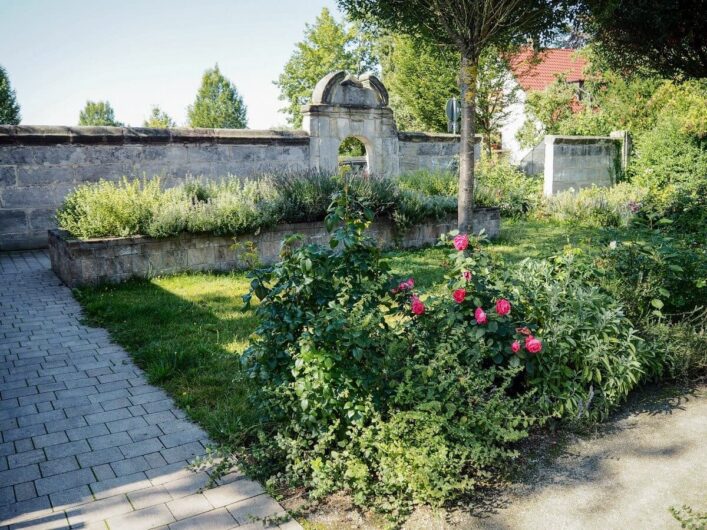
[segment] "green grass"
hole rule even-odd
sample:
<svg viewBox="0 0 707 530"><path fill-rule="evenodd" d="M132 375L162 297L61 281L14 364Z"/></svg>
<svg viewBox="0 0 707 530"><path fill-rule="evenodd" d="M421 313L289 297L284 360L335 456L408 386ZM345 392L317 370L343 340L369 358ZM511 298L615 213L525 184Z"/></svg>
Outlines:
<svg viewBox="0 0 707 530"><path fill-rule="evenodd" d="M243 273L227 274L182 274L145 281L134 281L119 285L77 290L77 295L91 324L107 328L114 339L132 354L137 363L146 371L151 381L165 388L190 417L202 425L216 442L240 443L257 420L246 398L253 385L240 370L239 357L257 324L252 308L245 310L241 297L247 292L249 283ZM603 238L601 230L569 226L537 221L503 222L501 238L490 245L489 250L512 263L527 257L545 257L556 253L569 243L588 249L596 248L596 240ZM417 288L431 289L443 279L447 249L430 248L413 251L399 251L387 253L385 258L394 273L402 277L415 276Z"/></svg>

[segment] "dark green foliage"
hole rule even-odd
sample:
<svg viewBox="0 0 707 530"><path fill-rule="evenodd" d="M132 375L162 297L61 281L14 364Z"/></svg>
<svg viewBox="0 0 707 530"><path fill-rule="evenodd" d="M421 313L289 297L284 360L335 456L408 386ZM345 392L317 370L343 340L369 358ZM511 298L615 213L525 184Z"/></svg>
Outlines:
<svg viewBox="0 0 707 530"><path fill-rule="evenodd" d="M239 94L235 85L224 76L217 65L213 68L206 70L202 77L202 82L197 94L194 104L187 108L189 127L242 129L247 127L247 110L242 98Z"/></svg>
<svg viewBox="0 0 707 530"><path fill-rule="evenodd" d="M624 71L633 69L641 71L656 72L667 77L707 78L707 41L705 35L707 3L703 0L633 0L628 2L615 0L584 0L580 4L588 16L581 17L585 24L585 28L600 45L599 50L615 68Z"/></svg>
<svg viewBox="0 0 707 530"><path fill-rule="evenodd" d="M621 304L587 280L589 271L569 253L556 259L524 262L509 272L507 281L513 284L513 293L526 312L527 320L536 325L543 339L543 352L539 354L533 371L528 373L529 386L537 389L537 405L542 412L563 418L576 419L588 418L595 420L605 418L640 382L645 366L653 361L647 352L633 325L624 314Z"/></svg>
<svg viewBox="0 0 707 530"><path fill-rule="evenodd" d="M492 359L509 348L518 321L492 315L488 330L472 322L475 300L462 308L448 297L430 302L427 314L415 318L410 314L409 291L391 294L395 281L381 262L378 249L362 233L373 217L370 202L344 188L333 202L327 222L332 235L330 249L311 245L293 249L294 239L285 248L282 261L274 267L252 273L252 294L262 300L256 312L262 322L242 360L262 393L253 396L253 405L263 412L263 430L258 445L247 453L270 472L285 470L276 480L292 485L305 484L315 497L343 489L351 490L357 503L377 508L397 521L419 503L442 504L472 490L479 480L487 479L494 468L515 455L509 444L525 437L535 418L521 410L526 397L514 396L510 389L521 367L502 367ZM488 267L487 256L467 257L456 251L449 285L459 284L461 267ZM482 303L490 307L492 292L485 292L482 277L474 283Z"/></svg>
<svg viewBox="0 0 707 530"><path fill-rule="evenodd" d="M82 111L81 109L78 126L123 126L123 123L116 120L114 110L108 101L102 101L94 102L89 100Z"/></svg>
<svg viewBox="0 0 707 530"><path fill-rule="evenodd" d="M21 117L19 105L16 100L16 95L15 90L12 89L7 72L1 65L0 68L0 125L19 125Z"/></svg>
<svg viewBox="0 0 707 530"><path fill-rule="evenodd" d="M655 231L642 234L615 243L605 249L600 264L604 273L603 284L609 288L617 299L624 301L629 316L637 322L649 316L661 316L688 313L698 308L707 306L707 247L702 241L702 245L693 245L679 238L667 236Z"/></svg>

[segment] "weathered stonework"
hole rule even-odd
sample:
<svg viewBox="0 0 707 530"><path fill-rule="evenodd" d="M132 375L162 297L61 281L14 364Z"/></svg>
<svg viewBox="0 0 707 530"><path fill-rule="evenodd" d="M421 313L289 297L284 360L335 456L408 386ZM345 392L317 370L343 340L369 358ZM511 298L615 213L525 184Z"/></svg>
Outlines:
<svg viewBox="0 0 707 530"><path fill-rule="evenodd" d="M419 169L442 170L455 170L458 164L460 141L459 135L440 133L406 132L398 132L399 168L401 172L412 171ZM481 135L475 136L474 154L477 161L480 156Z"/></svg>
<svg viewBox="0 0 707 530"><path fill-rule="evenodd" d="M246 177L266 171L292 171L309 169L309 135L303 131L261 131L218 129L161 129L102 127L58 127L0 126L0 250L44 247L47 243L47 230L56 227L54 212L68 193L78 185L103 179L115 181L123 177L161 176L166 187L178 185L190 177L222 178L230 174Z"/></svg>
<svg viewBox="0 0 707 530"><path fill-rule="evenodd" d="M278 260L281 242L287 236L297 233L302 234L307 243L327 244L329 236L322 222L282 225L261 231L256 235L246 235L234 237L200 234L183 234L170 238L156 239L140 236L134 237L81 240L71 238L65 231L53 230L49 231L49 251L53 270L62 281L71 287L123 281L134 277L143 278L185 271L227 271L246 268L249 264L246 258L247 248L252 243L261 263L269 264ZM370 235L376 239L381 247L415 248L435 243L440 235L456 228L456 217L451 217L440 222L431 222L417 226L404 234L396 234L394 225L387 221L377 221L370 228ZM491 239L500 234L500 214L498 208L485 208L475 211L474 224L476 231L483 229Z"/></svg>
<svg viewBox="0 0 707 530"><path fill-rule="evenodd" d="M621 168L622 144L621 140L609 137L554 136L545 136L544 185L544 194L549 196L559 192L571 189L578 190L585 187L598 186L610 186L614 184Z"/></svg>

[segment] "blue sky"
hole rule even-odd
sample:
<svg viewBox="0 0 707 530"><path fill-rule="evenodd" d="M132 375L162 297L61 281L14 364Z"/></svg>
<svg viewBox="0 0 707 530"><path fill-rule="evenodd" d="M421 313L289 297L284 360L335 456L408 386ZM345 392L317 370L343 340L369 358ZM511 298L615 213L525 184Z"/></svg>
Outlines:
<svg viewBox="0 0 707 530"><path fill-rule="evenodd" d="M294 49L294 44L302 39L305 22L312 22L325 5L340 17L333 0L0 0L0 62L7 70L21 106L22 124L77 125L80 110L88 99L110 101L120 122L140 126L153 104L157 104L182 126L186 121L186 106L193 101L204 70L218 63L222 72L235 83L248 108L249 128L259 129L285 125L285 116L277 111L283 104L278 99L278 89L273 84Z"/></svg>

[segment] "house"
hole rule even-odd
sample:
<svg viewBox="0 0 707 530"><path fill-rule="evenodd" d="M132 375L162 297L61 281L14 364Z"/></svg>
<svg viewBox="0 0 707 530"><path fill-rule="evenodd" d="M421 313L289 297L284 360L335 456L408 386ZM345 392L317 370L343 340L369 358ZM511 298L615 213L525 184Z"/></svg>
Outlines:
<svg viewBox="0 0 707 530"><path fill-rule="evenodd" d="M512 163L522 165L532 165L532 148L522 148L515 136L526 120L525 103L528 92L544 90L560 76L564 76L569 83L577 83L578 93L585 81L585 75L584 71L588 61L578 54L577 50L565 48L547 49L536 53L531 48L526 48L515 55L509 60L512 78L509 82L518 88L518 102L511 106L510 114L501 130L502 149L508 153Z"/></svg>

